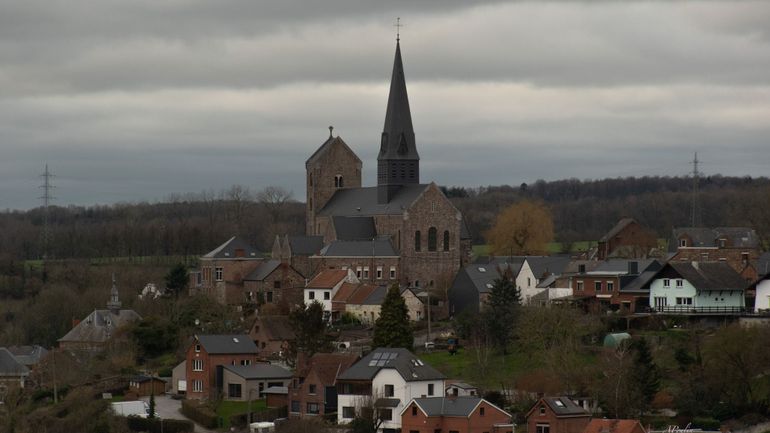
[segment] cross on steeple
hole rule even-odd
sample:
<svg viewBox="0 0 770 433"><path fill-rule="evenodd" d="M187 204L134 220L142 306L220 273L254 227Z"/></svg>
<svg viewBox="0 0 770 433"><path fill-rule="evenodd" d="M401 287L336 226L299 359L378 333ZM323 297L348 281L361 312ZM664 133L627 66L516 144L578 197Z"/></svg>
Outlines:
<svg viewBox="0 0 770 433"><path fill-rule="evenodd" d="M397 17L397 23L393 25L396 27L397 27L397 42L401 41L400 40L400 28L404 26L405 25L400 24L400 17Z"/></svg>

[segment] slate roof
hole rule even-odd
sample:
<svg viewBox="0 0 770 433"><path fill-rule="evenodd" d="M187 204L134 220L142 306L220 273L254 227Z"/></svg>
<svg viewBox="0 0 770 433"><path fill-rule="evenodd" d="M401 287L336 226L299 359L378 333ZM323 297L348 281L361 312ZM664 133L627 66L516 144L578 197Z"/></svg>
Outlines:
<svg viewBox="0 0 770 433"><path fill-rule="evenodd" d="M261 363L254 364L245 366L241 365L223 365L223 368L228 370L242 378L247 379L287 379L292 377L291 371L276 365Z"/></svg>
<svg viewBox="0 0 770 433"><path fill-rule="evenodd" d="M468 417L482 401L482 398L475 396L460 396L456 397L437 397L415 398L414 401L427 416L432 417L444 416L451 417ZM506 415L510 416L508 412L503 411Z"/></svg>
<svg viewBox="0 0 770 433"><path fill-rule="evenodd" d="M687 247L717 247L719 238L728 238L732 248L759 248L759 240L757 234L753 229L745 227L720 227L714 228L686 227L684 228L674 228L672 232L672 238L669 244L669 251L674 252L679 248L679 238L685 234L692 239L692 244Z"/></svg>
<svg viewBox="0 0 770 433"><path fill-rule="evenodd" d="M371 240L377 237L377 235L374 218L370 216L353 217L347 216L333 216L331 220L338 240L348 241L363 240Z"/></svg>
<svg viewBox="0 0 770 433"><path fill-rule="evenodd" d="M624 419L601 419L595 418L590 421L583 431L583 433L631 433L636 430L643 432L645 431L638 420Z"/></svg>
<svg viewBox="0 0 770 433"><path fill-rule="evenodd" d="M378 408L393 408L397 407L400 403L400 399L392 398L380 398L375 401L375 402L374 406Z"/></svg>
<svg viewBox="0 0 770 433"><path fill-rule="evenodd" d="M461 291L466 288L466 282L470 282L473 288L479 293L487 293L490 291L495 279L500 277L496 267L485 264L470 264L459 271L453 282L452 288L449 290L456 291Z"/></svg>
<svg viewBox="0 0 770 433"><path fill-rule="evenodd" d="M551 410L559 417L564 416L590 416L590 414L582 408L574 403L572 400L566 397L545 397L540 400L548 405ZM539 402L534 407L539 407Z"/></svg>
<svg viewBox="0 0 770 433"><path fill-rule="evenodd" d="M322 155L330 148L335 144L339 144L343 146L360 162L360 160L357 156L344 141L340 136L334 137L330 134L329 138L323 143L319 147L306 161L306 167L311 163L318 159Z"/></svg>
<svg viewBox="0 0 770 433"><path fill-rule="evenodd" d="M654 263L658 261L654 259L609 259L598 263L598 266L591 271L595 273L603 272L612 273L627 273L629 266L629 262L638 262L638 271L641 272L647 269Z"/></svg>
<svg viewBox="0 0 770 433"><path fill-rule="evenodd" d="M642 272L638 275L634 276L620 276L620 286L619 290L622 292L649 291L649 286L659 272L660 268L652 268Z"/></svg>
<svg viewBox="0 0 770 433"><path fill-rule="evenodd" d="M15 357L17 361L26 366L30 366L38 364L41 360L48 352L46 349L38 345L26 345L22 346L11 346L6 349Z"/></svg>
<svg viewBox="0 0 770 433"><path fill-rule="evenodd" d="M615 236L627 226L636 221L632 218L622 218L612 229L600 238L599 242L606 242Z"/></svg>
<svg viewBox="0 0 770 433"><path fill-rule="evenodd" d="M454 387L462 389L469 390L477 389L477 387L464 382L452 382L446 384L446 388Z"/></svg>
<svg viewBox="0 0 770 433"><path fill-rule="evenodd" d="M221 259L236 258L236 250L243 250L245 255L245 256L239 258L261 258L263 254L258 250L250 245L245 239L237 236L233 236L227 241L208 253L202 256L202 258L215 259Z"/></svg>
<svg viewBox="0 0 770 433"><path fill-rule="evenodd" d="M289 236L288 240L292 255L307 256L316 254L324 247L323 236Z"/></svg>
<svg viewBox="0 0 770 433"><path fill-rule="evenodd" d="M63 337L57 341L62 342L97 343L104 343L111 337L116 329L133 322L141 320L141 316L133 310L118 310L117 314L111 310L94 310Z"/></svg>
<svg viewBox="0 0 770 433"><path fill-rule="evenodd" d="M0 377L18 377L27 376L29 373L29 369L17 360L9 350L4 347L0 347Z"/></svg>
<svg viewBox="0 0 770 433"><path fill-rule="evenodd" d="M671 267L683 278L689 282L698 290L742 290L746 288L747 284L743 278L726 263L722 262L699 262L695 267L692 262L670 262L667 266Z"/></svg>
<svg viewBox="0 0 770 433"><path fill-rule="evenodd" d="M764 252L758 259L756 263L756 269L758 276L762 277L763 276L770 275L770 252Z"/></svg>
<svg viewBox="0 0 770 433"><path fill-rule="evenodd" d="M538 283L536 287L539 288L547 288L554 284L558 277L558 275L552 274L551 274Z"/></svg>
<svg viewBox="0 0 770 433"><path fill-rule="evenodd" d="M306 288L321 289L331 289L343 280L347 278L349 272L348 270L334 269L327 269L320 272L311 280L307 283Z"/></svg>
<svg viewBox="0 0 770 433"><path fill-rule="evenodd" d="M526 260L535 277L539 279L548 274L561 274L570 262L570 256L555 255L553 256L527 256Z"/></svg>
<svg viewBox="0 0 770 433"><path fill-rule="evenodd" d="M358 284L345 282L340 287L333 297L331 302L346 302L351 295L355 292L359 285Z"/></svg>
<svg viewBox="0 0 770 433"><path fill-rule="evenodd" d="M377 160L420 160L417 152L406 85L400 46L400 42L397 42L388 101L383 129L383 142Z"/></svg>
<svg viewBox="0 0 770 433"><path fill-rule="evenodd" d="M279 260L272 259L262 263L245 277L244 278L245 281L262 281L266 278L281 265L281 261Z"/></svg>
<svg viewBox="0 0 770 433"><path fill-rule="evenodd" d="M389 288L386 286L377 286L374 291L371 292L359 305L382 305L383 302L387 294Z"/></svg>
<svg viewBox="0 0 770 433"><path fill-rule="evenodd" d="M240 334L233 334L231 335L198 335L197 339L205 350L210 354L256 354L258 351L256 346L252 340L248 335Z"/></svg>
<svg viewBox="0 0 770 433"><path fill-rule="evenodd" d="M372 256L381 257L396 257L399 256L389 239L378 239L374 240L360 240L356 241L344 240L335 240L321 250L320 255L328 257L368 257Z"/></svg>
<svg viewBox="0 0 770 433"><path fill-rule="evenodd" d="M339 189L318 213L318 215L368 216L377 215L400 215L428 188L430 184L408 184L402 186L387 205L378 203L378 187L371 187Z"/></svg>
<svg viewBox="0 0 770 433"><path fill-rule="evenodd" d="M368 354L349 368L339 376L339 380L352 380L369 381L373 379L381 369L395 369L405 381L410 382L415 381L436 380L445 379L444 375L432 367L423 362L408 350L401 348L378 348Z"/></svg>

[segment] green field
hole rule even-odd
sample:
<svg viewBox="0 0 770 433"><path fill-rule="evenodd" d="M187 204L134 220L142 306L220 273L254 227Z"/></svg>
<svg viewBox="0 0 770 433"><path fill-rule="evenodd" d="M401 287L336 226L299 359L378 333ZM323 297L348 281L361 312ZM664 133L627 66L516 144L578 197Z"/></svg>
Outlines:
<svg viewBox="0 0 770 433"><path fill-rule="evenodd" d="M471 348L461 348L456 355L451 355L446 351L435 351L431 353L423 353L419 355L422 360L445 374L450 379L461 379L482 388L499 388L501 383L510 383L519 376L538 367L539 361L529 353L511 353L504 355L493 353L489 355L486 371L482 372L476 361L476 354Z"/></svg>
<svg viewBox="0 0 770 433"><path fill-rule="evenodd" d="M230 417L239 414L247 414L249 410L249 403L240 401L222 401L218 406L216 412L217 416L221 418L224 423L222 427L225 429L229 429L230 425ZM251 400L251 409L252 413L258 412L267 409L266 403L265 399Z"/></svg>

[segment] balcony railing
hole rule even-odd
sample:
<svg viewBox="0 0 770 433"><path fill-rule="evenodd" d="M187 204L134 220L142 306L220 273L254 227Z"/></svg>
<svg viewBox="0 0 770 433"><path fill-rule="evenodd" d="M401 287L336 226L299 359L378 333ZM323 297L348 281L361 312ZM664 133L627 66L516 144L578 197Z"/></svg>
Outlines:
<svg viewBox="0 0 770 433"><path fill-rule="evenodd" d="M746 312L746 307L724 306L703 306L681 305L677 305L673 306L654 307L652 311L656 313L667 314L711 315L729 315L742 314Z"/></svg>

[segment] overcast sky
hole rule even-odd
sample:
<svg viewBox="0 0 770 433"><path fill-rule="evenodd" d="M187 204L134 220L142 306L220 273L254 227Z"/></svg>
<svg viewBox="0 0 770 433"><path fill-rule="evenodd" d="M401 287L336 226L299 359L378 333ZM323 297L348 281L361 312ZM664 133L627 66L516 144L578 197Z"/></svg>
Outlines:
<svg viewBox="0 0 770 433"><path fill-rule="evenodd" d="M304 201L304 160L327 138L330 124L364 161L364 184L373 184L395 45L395 19L400 15L402 51L424 181L466 186L512 184L547 179L686 174L694 152L698 151L705 174L768 176L770 149L770 2L603 2L391 1L333 0L316 1L194 0L0 0L0 209L37 207L39 176L47 162L55 177L57 204L103 204L123 201L160 200L172 194L216 190L238 183L257 190L269 185L283 186Z"/></svg>

